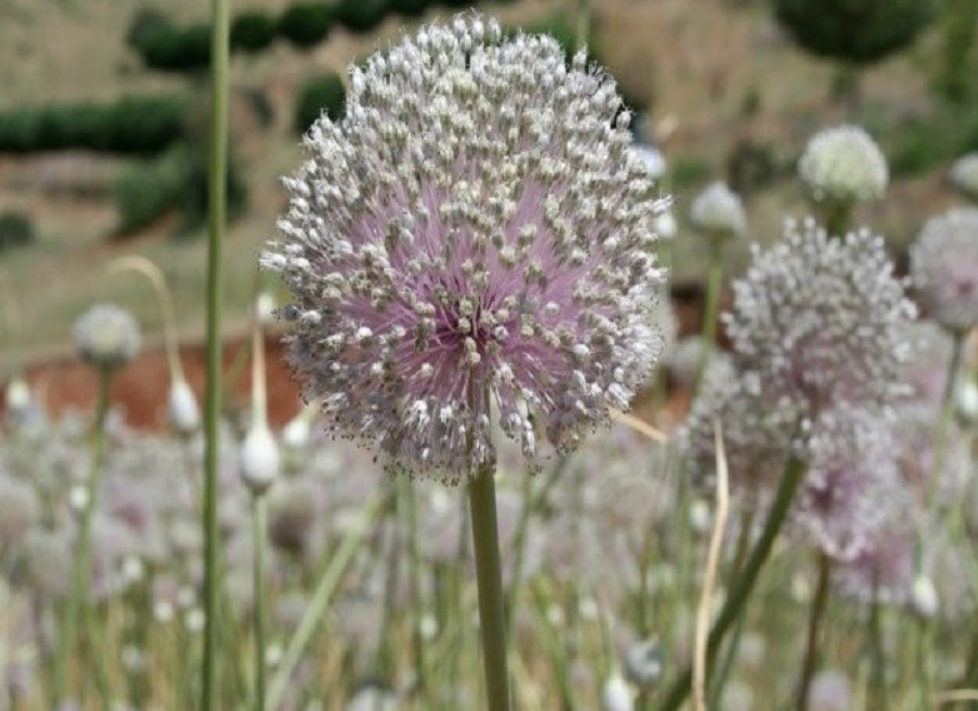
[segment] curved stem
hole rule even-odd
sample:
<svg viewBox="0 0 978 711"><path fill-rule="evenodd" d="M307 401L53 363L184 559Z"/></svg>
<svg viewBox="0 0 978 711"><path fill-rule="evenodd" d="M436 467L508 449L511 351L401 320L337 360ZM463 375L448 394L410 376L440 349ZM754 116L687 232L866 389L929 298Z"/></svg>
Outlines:
<svg viewBox="0 0 978 711"><path fill-rule="evenodd" d="M785 520L792 501L806 468L805 462L792 455L787 464L762 532L736 580L710 633L707 645L707 664L712 662L726 634L736 620L740 617L761 570L770 554L777 536ZM692 671L687 668L673 683L664 696L659 711L676 711L691 691Z"/></svg>
<svg viewBox="0 0 978 711"><path fill-rule="evenodd" d="M510 702L501 575L501 564L498 538L494 476L491 467L483 467L469 483L469 494L478 591L480 619L488 707L489 711L509 711Z"/></svg>
<svg viewBox="0 0 978 711"><path fill-rule="evenodd" d="M804 660L796 707L798 711L807 711L811 680L813 676L817 662L819 638L830 589L831 567L831 561L827 555L820 553L818 563L818 581L810 612L805 659Z"/></svg>
<svg viewBox="0 0 978 711"><path fill-rule="evenodd" d="M151 260L140 256L131 255L119 258L110 263L108 268L111 272L130 270L141 274L149 280L154 290L161 312L165 346L168 364L172 381L185 380L182 364L179 357L176 321L172 293L168 287L163 273Z"/></svg>
<svg viewBox="0 0 978 711"><path fill-rule="evenodd" d="M209 192L208 222L209 227L207 275L207 348L205 394L205 420L204 495L203 518L205 567L204 582L204 650L200 705L201 711L215 711L218 707L218 645L220 585L219 564L219 535L217 509L218 487L219 427L221 384L222 345L221 336L221 303L223 288L223 240L226 227L227 196L226 185L228 133L228 76L230 20L230 0L212 0L211 73L211 124L208 186Z"/></svg>

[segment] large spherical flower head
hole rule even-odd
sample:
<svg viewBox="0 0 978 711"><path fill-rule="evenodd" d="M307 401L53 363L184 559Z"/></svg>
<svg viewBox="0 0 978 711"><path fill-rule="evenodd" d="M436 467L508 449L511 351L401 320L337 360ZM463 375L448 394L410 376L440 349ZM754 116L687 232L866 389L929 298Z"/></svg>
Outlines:
<svg viewBox="0 0 978 711"><path fill-rule="evenodd" d="M732 493L749 507L763 505L774 490L785 468L792 446L792 439L798 417L793 403L768 385L757 372L737 372L725 360L713 360L707 368L701 388L679 433L678 440L688 462L690 476L695 484L706 492L715 491L716 457L714 422L720 423Z"/></svg>
<svg viewBox="0 0 978 711"><path fill-rule="evenodd" d="M724 183L719 181L712 184L696 197L690 210L690 221L697 230L712 238L724 238L740 236L746 231L746 214L741 199Z"/></svg>
<svg viewBox="0 0 978 711"><path fill-rule="evenodd" d="M973 201L978 201L978 151L964 155L952 164L949 174L950 183L963 195Z"/></svg>
<svg viewBox="0 0 978 711"><path fill-rule="evenodd" d="M74 326L74 339L76 348L82 360L98 367L107 368L116 368L132 360L139 350L141 339L138 323L130 312L113 304L106 303L93 306L78 318Z"/></svg>
<svg viewBox="0 0 978 711"><path fill-rule="evenodd" d="M888 184L889 172L886 160L878 146L869 134L859 126L845 125L821 130L809 140L798 166L799 175L815 202L827 201L848 204L871 201L882 197Z"/></svg>
<svg viewBox="0 0 978 711"><path fill-rule="evenodd" d="M306 396L319 398L332 428L342 435L376 442L393 468L440 474L447 482L474 474L494 459L489 406L494 403L503 433L519 441L531 463L538 455L536 422L557 450L573 449L585 431L607 420L607 407L626 408L636 388L647 379L661 344L653 327L662 276L654 261L654 221L661 205L650 198L652 184L646 168L630 147L630 134L613 83L605 74L589 69L581 53L566 67L562 50L552 38L521 35L503 40L498 25L471 14L448 25L431 25L351 71L346 117L336 123L322 117L305 137L306 162L286 183L290 207L278 224L283 238L261 257L264 267L283 273L295 300L282 311L295 327L289 338L291 363L307 382Z"/></svg>
<svg viewBox="0 0 978 711"><path fill-rule="evenodd" d="M932 318L951 331L963 332L978 324L978 208L957 208L930 219L925 225L910 252L910 272L920 302Z"/></svg>
<svg viewBox="0 0 978 711"><path fill-rule="evenodd" d="M891 429L879 412L844 409L829 411L820 417L808 442L807 458L809 465L793 509L793 520L806 535L824 554L837 561L853 560L858 554L872 545L875 535L884 522L887 507L894 496L898 498L907 490L897 465L898 447Z"/></svg>
<svg viewBox="0 0 978 711"><path fill-rule="evenodd" d="M814 419L818 413L843 404L889 404L906 390L899 379L902 364L910 358L913 349L905 334L917 310L905 296L903 283L893 275L893 266L885 251L882 238L865 231L849 234L843 239L831 239L809 219L802 228L788 221L783 241L764 253L755 248L752 265L745 276L734 284L735 309L724 317L738 367L758 372L773 390L795 401L808 418Z"/></svg>

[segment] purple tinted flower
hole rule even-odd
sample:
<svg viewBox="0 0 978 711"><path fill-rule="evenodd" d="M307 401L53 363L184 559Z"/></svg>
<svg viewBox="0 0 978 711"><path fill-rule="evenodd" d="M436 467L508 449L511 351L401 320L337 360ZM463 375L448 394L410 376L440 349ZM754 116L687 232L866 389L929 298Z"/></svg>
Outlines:
<svg viewBox="0 0 978 711"><path fill-rule="evenodd" d="M957 208L928 220L910 252L910 271L921 303L934 319L949 330L963 332L978 324L978 208Z"/></svg>
<svg viewBox="0 0 978 711"><path fill-rule="evenodd" d="M442 475L449 483L473 474L495 459L489 408L496 407L501 431L518 442L531 464L538 456L537 425L559 452L575 448L584 432L607 421L607 407L627 408L634 391L646 380L661 348L654 326L661 273L656 269L654 223L660 204L647 198L653 185L646 166L630 148L629 120L609 76L588 68L582 53L567 68L561 47L551 38L524 35L503 39L497 23L473 15L456 18L452 25L430 25L351 71L346 117L335 124L325 116L309 130L304 165L286 182L290 206L278 225L283 238L262 256L263 267L282 273L294 298L282 312L295 326L289 338L291 363L306 382L306 397L321 399L329 427L337 434L376 443L394 468Z"/></svg>
<svg viewBox="0 0 978 711"><path fill-rule="evenodd" d="M739 368L756 371L772 390L793 401L813 419L820 411L843 405L888 404L905 389L899 383L900 366L909 359L913 348L906 335L908 323L915 317L915 307L905 296L903 283L894 276L892 263L885 252L882 238L865 231L849 234L843 239L831 239L809 219L801 228L789 221L786 225L784 241L766 252L756 251L747 275L734 284L735 312L724 316Z"/></svg>
<svg viewBox="0 0 978 711"><path fill-rule="evenodd" d="M902 496L905 488L897 463L898 448L889 426L879 414L862 411L831 411L821 416L809 443L809 467L794 505L794 520L825 554L836 560L850 560L872 544L876 531L884 522L890 498Z"/></svg>

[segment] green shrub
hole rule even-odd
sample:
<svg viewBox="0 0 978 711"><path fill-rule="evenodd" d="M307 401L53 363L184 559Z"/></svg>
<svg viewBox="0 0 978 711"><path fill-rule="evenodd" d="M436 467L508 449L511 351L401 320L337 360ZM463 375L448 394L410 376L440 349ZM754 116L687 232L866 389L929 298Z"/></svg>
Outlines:
<svg viewBox="0 0 978 711"><path fill-rule="evenodd" d="M146 39L147 35L161 27L171 27L170 23L162 12L155 8L143 7L133 17L126 32L125 41L127 46L138 51Z"/></svg>
<svg viewBox="0 0 978 711"><path fill-rule="evenodd" d="M317 44L326 38L332 25L334 18L331 6L323 2L295 4L286 9L278 21L278 33L293 45L300 48L307 48Z"/></svg>
<svg viewBox="0 0 978 711"><path fill-rule="evenodd" d="M946 165L959 156L978 149L978 104L972 104L964 107L954 106L941 106L931 114L894 130L892 139L884 141L885 152L889 159L891 171L897 177L915 176Z"/></svg>
<svg viewBox="0 0 978 711"><path fill-rule="evenodd" d="M35 236L33 223L27 215L18 211L10 211L0 214L0 252L12 248L24 246L33 241Z"/></svg>
<svg viewBox="0 0 978 711"><path fill-rule="evenodd" d="M403 15L414 17L422 15L426 9L435 3L431 0L391 0L391 9Z"/></svg>
<svg viewBox="0 0 978 711"><path fill-rule="evenodd" d="M0 114L0 152L23 153L27 152L72 149L85 149L113 153L152 153L163 149L182 136L184 101L171 97L127 97L111 103L101 104L90 103L28 109L18 109Z"/></svg>
<svg viewBox="0 0 978 711"><path fill-rule="evenodd" d="M119 175L113 187L113 195L118 214L118 234L128 235L151 226L177 206L185 177L185 149L177 147L154 161L141 162L128 168Z"/></svg>
<svg viewBox="0 0 978 711"><path fill-rule="evenodd" d="M909 45L934 18L938 0L775 0L775 13L778 21L802 47L816 55L854 64L866 64L875 62Z"/></svg>
<svg viewBox="0 0 978 711"><path fill-rule="evenodd" d="M260 52L268 47L273 41L278 30L276 20L266 13L259 11L250 11L239 14L233 19L230 31L230 45L232 50L251 54Z"/></svg>
<svg viewBox="0 0 978 711"><path fill-rule="evenodd" d="M141 162L124 171L115 182L113 192L119 218L117 229L118 235L127 236L151 226L167 214L176 211L181 214L181 221L176 232L177 236L192 234L206 220L208 197L208 177L207 151L196 145L180 143L155 160ZM231 218L238 216L245 209L247 196L238 165L233 156L229 163L227 183L228 213Z"/></svg>
<svg viewBox="0 0 978 711"><path fill-rule="evenodd" d="M297 97L294 124L295 130L299 133L304 133L320 116L324 112L333 120L339 120L344 115L346 92L341 77L335 73L331 73L307 80L302 86Z"/></svg>
<svg viewBox="0 0 978 711"><path fill-rule="evenodd" d="M210 59L210 50L211 32L208 24L197 24L184 28L178 28L166 23L149 26L142 34L140 42L135 48L146 66L158 71L171 72L188 72L202 70L208 66Z"/></svg>
<svg viewBox="0 0 978 711"><path fill-rule="evenodd" d="M376 28L391 10L390 0L338 0L335 9L335 19L352 32L361 34L366 33Z"/></svg>

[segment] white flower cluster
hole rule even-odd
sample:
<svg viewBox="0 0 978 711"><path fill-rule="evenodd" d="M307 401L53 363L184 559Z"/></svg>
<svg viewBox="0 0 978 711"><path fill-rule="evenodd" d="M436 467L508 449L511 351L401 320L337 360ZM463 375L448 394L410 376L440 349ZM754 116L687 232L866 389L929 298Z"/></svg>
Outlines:
<svg viewBox="0 0 978 711"><path fill-rule="evenodd" d="M799 175L815 202L831 201L846 204L875 200L882 197L888 184L889 172L886 160L877 144L863 128L852 124L822 130L811 138L799 162L798 169Z"/></svg>

